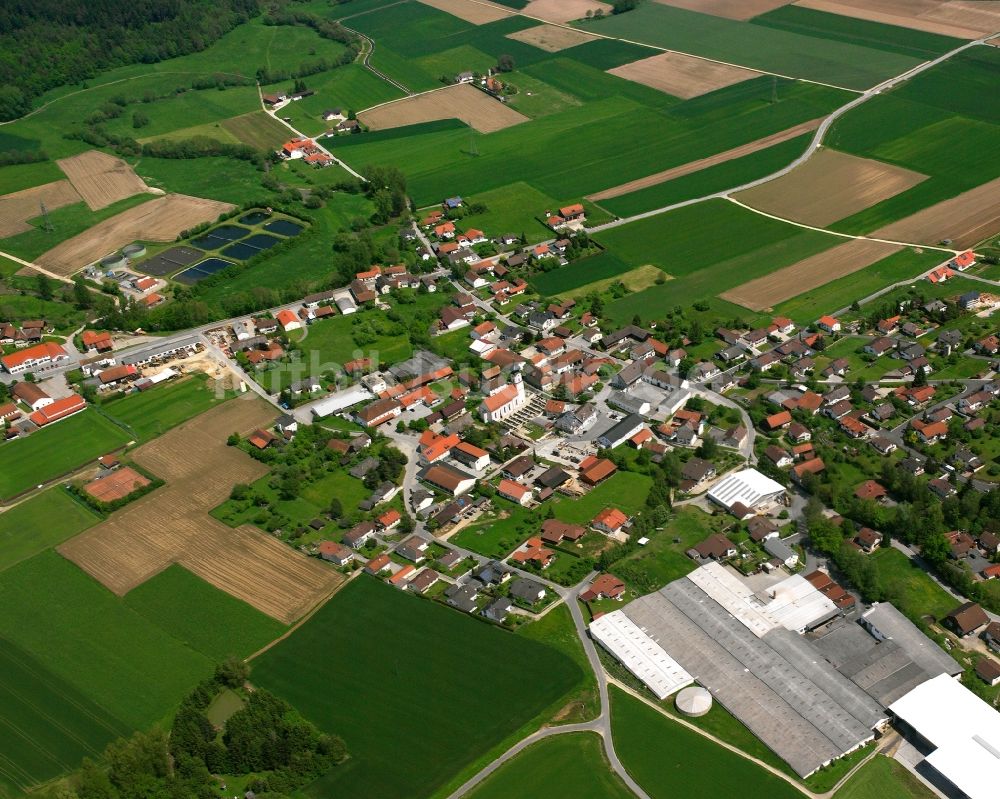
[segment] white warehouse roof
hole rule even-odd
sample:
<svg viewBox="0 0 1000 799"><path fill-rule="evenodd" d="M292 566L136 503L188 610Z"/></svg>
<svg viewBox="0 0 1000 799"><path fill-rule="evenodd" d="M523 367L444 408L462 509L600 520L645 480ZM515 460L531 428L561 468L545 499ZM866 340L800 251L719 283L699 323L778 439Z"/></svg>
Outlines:
<svg viewBox="0 0 1000 799"><path fill-rule="evenodd" d="M912 728L936 749L924 760L970 799L996 799L1000 777L1000 714L950 676L942 674L921 684L890 705L889 710Z"/></svg>
<svg viewBox="0 0 1000 799"><path fill-rule="evenodd" d="M620 661L635 676L642 681L660 700L693 682L693 678L649 636L619 609L602 616L591 623L589 629L592 637Z"/></svg>
<svg viewBox="0 0 1000 799"><path fill-rule="evenodd" d="M752 509L764 503L776 500L785 490L783 486L755 469L748 468L730 475L717 483L708 493L709 499L728 509L738 502Z"/></svg>

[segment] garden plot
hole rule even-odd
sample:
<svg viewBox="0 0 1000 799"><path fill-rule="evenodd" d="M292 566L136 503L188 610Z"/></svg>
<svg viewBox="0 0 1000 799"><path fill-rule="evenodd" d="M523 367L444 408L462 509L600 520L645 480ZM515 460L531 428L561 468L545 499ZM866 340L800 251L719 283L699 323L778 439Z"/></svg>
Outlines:
<svg viewBox="0 0 1000 799"><path fill-rule="evenodd" d="M795 5L820 11L960 38L974 39L1000 30L1000 2L965 2L954 0L799 0Z"/></svg>
<svg viewBox="0 0 1000 799"><path fill-rule="evenodd" d="M951 246L962 249L970 247L1000 231L1000 177L983 185L937 204L875 231L869 235L893 240L934 244L947 240L951 240Z"/></svg>
<svg viewBox="0 0 1000 799"><path fill-rule="evenodd" d="M481 132L490 133L527 121L528 118L481 91L467 84L461 84L381 105L358 114L359 120L371 130L380 130L418 124L435 120L457 118Z"/></svg>
<svg viewBox="0 0 1000 799"><path fill-rule="evenodd" d="M541 19L551 22L562 23L585 18L588 11L595 12L600 9L604 14L609 14L613 8L609 5L595 0L531 0L521 11L522 15Z"/></svg>
<svg viewBox="0 0 1000 799"><path fill-rule="evenodd" d="M531 45L548 52L556 52L588 42L595 41L596 37L578 30L552 25L544 24L507 34L507 38Z"/></svg>
<svg viewBox="0 0 1000 799"><path fill-rule="evenodd" d="M0 239L31 230L32 226L28 224L28 220L41 216L43 203L46 210L51 210L82 201L81 197L68 180L59 180L39 186L0 196Z"/></svg>
<svg viewBox="0 0 1000 799"><path fill-rule="evenodd" d="M654 0L662 4L706 14L737 20L747 20L791 3L794 0Z"/></svg>
<svg viewBox="0 0 1000 799"><path fill-rule="evenodd" d="M683 99L689 99L730 85L761 76L759 72L703 59L676 52L665 52L608 70L613 75L645 85Z"/></svg>
<svg viewBox="0 0 1000 799"><path fill-rule="evenodd" d="M470 23L480 25L503 19L513 14L513 10L471 0L418 0L420 2Z"/></svg>
<svg viewBox="0 0 1000 799"><path fill-rule="evenodd" d="M273 420L275 410L257 399L229 401L164 434L135 452L135 461L167 484L115 513L108 520L63 544L58 551L118 595L123 595L175 562L180 564L209 583L286 624L297 619L329 593L342 579L337 573L249 525L234 529L209 516L209 511L224 501L235 483L251 483L266 473L266 467L226 444L226 437L235 430L244 433Z"/></svg>
<svg viewBox="0 0 1000 799"><path fill-rule="evenodd" d="M150 189L128 164L120 159L95 150L91 150L72 157L59 160L57 164L92 211L96 211L133 195L150 191Z"/></svg>
<svg viewBox="0 0 1000 799"><path fill-rule="evenodd" d="M812 256L784 268L742 284L719 295L723 299L755 311L772 308L777 304L864 268L902 249L895 245L860 239L855 239Z"/></svg>
<svg viewBox="0 0 1000 799"><path fill-rule="evenodd" d="M806 162L780 178L736 194L734 198L747 205L782 218L820 227L829 225L909 189L927 179L925 175L893 165L824 148L816 153Z"/></svg>
<svg viewBox="0 0 1000 799"><path fill-rule="evenodd" d="M205 222L213 221L234 208L232 204L178 194L172 194L151 200L98 223L86 231L63 242L37 258L36 263L57 274L70 275L107 254L135 241L172 241L183 231Z"/></svg>

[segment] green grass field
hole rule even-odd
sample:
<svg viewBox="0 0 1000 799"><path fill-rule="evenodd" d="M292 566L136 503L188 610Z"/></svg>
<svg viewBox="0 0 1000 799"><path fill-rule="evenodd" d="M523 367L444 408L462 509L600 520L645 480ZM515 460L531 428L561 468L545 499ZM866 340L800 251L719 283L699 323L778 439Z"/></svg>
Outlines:
<svg viewBox="0 0 1000 799"><path fill-rule="evenodd" d="M773 173L788 164L803 152L811 139L810 133L751 154L709 167L672 180L613 198L599 201L600 206L620 217L627 217L676 203L710 194L753 181Z"/></svg>
<svg viewBox="0 0 1000 799"><path fill-rule="evenodd" d="M445 130L377 140L358 135L340 154L356 168L372 164L399 164L408 176L408 189L419 207L456 193L473 196L523 180L551 198L573 199L744 144L825 114L846 100L846 93L819 86L778 81L778 102L771 103L771 81L760 77L663 110L618 92L504 130L474 137L477 155L470 155L472 145L468 128ZM576 62L562 59L551 62L555 75ZM622 147L623 140L644 142L642 147Z"/></svg>
<svg viewBox="0 0 1000 799"><path fill-rule="evenodd" d="M364 795L372 798L425 796L455 777L466 766L557 703L579 678L579 666L557 650L492 628L451 609L404 594L366 577L348 585L295 633L255 661L252 680L289 701L322 729L344 737L352 759L313 784L308 792L315 797Z"/></svg>
<svg viewBox="0 0 1000 799"><path fill-rule="evenodd" d="M215 661L221 661L230 656L245 657L281 635L287 629L281 623L211 585L175 563L128 594L123 602L126 606L189 647Z"/></svg>
<svg viewBox="0 0 1000 799"><path fill-rule="evenodd" d="M242 205L252 203L267 205L269 197L274 197L261 186L262 174L251 163L222 157L207 157L190 160L143 157L133 162L134 170L150 187Z"/></svg>
<svg viewBox="0 0 1000 799"><path fill-rule="evenodd" d="M256 110L223 120L219 124L224 131L234 138L259 150L272 150L277 148L291 137L291 131L278 120L261 110Z"/></svg>
<svg viewBox="0 0 1000 799"><path fill-rule="evenodd" d="M44 300L29 294L5 293L0 295L0 316L6 321L16 322L31 319L46 319L59 333L68 333L78 328L86 320L86 313L66 302L59 300ZM23 287L33 291L36 284L32 278L16 277L9 281L10 290L16 291ZM11 272L19 271L24 265L6 261L0 267L0 274L7 272L6 263L12 263Z"/></svg>
<svg viewBox="0 0 1000 799"><path fill-rule="evenodd" d="M43 161L35 163L3 166L0 170L0 194L6 194L46 183L65 179L65 175L53 161Z"/></svg>
<svg viewBox="0 0 1000 799"><path fill-rule="evenodd" d="M232 392L225 392L219 397L206 374L198 373L191 376L173 380L161 386L115 399L102 405L102 410L132 432L138 441L146 441L199 414L232 396Z"/></svg>
<svg viewBox="0 0 1000 799"><path fill-rule="evenodd" d="M470 214L462 218L457 224L460 229L476 228L484 231L489 237L509 233L525 236L529 243L536 243L551 237L551 231L540 222L546 211L558 208L562 203L543 193L524 181L519 181L503 187L466 197L466 201L481 202L488 206L484 214Z"/></svg>
<svg viewBox="0 0 1000 799"><path fill-rule="evenodd" d="M60 486L47 490L14 507L0 515L0 572L48 548L56 545L100 521L99 517Z"/></svg>
<svg viewBox="0 0 1000 799"><path fill-rule="evenodd" d="M611 252L606 251L570 263L563 267L547 272L536 274L530 281L533 289L543 296L552 296L583 287L591 283L616 277L632 269L636 265L627 263Z"/></svg>
<svg viewBox="0 0 1000 799"><path fill-rule="evenodd" d="M675 279L611 303L606 312L615 321L632 318L635 313L647 319L656 319L664 308L713 297L719 293L841 243L841 239L826 234L797 227L750 212L724 200L712 200L637 221L599 234L596 240L632 267L649 263L662 269Z"/></svg>
<svg viewBox="0 0 1000 799"><path fill-rule="evenodd" d="M127 432L89 408L82 412L37 431L27 437L0 444L0 497L7 498L73 470L100 456L126 444L130 439Z"/></svg>
<svg viewBox="0 0 1000 799"><path fill-rule="evenodd" d="M616 751L629 772L653 799L672 799L678 796L725 797L738 795L750 799L794 799L801 794L784 781L664 716L617 688L611 686L612 726Z"/></svg>
<svg viewBox="0 0 1000 799"><path fill-rule="evenodd" d="M904 613L912 619L929 615L940 620L959 604L928 575L924 569L912 563L903 553L891 548L885 548L874 553L872 557L877 566L881 583L892 588L892 602Z"/></svg>
<svg viewBox="0 0 1000 799"><path fill-rule="evenodd" d="M786 76L802 78L854 89L864 89L916 66L925 58L893 52L900 48L876 49L881 43L871 37L862 45L804 31L796 32L717 17L648 2L629 14L606 16L603 20L577 23L577 27L610 36L615 36Z"/></svg>
<svg viewBox="0 0 1000 799"><path fill-rule="evenodd" d="M882 755L877 755L851 778L835 795L835 799L931 799L934 795L903 766L894 760Z"/></svg>
<svg viewBox="0 0 1000 799"><path fill-rule="evenodd" d="M548 739L534 745L503 766L469 794L470 799L508 799L513 796L525 799L544 799L561 796L583 799L626 799L633 795L607 765L599 736L585 733L576 733Z"/></svg>
<svg viewBox="0 0 1000 799"><path fill-rule="evenodd" d="M0 638L0 725L5 729L0 738L0 796L18 796L35 784L52 779L77 766L84 757L97 757L108 741L130 732L128 727L25 651L4 638Z"/></svg>
<svg viewBox="0 0 1000 799"><path fill-rule="evenodd" d="M0 585L0 637L6 638L38 659L43 665L130 728L146 727L167 715L194 683L211 673L212 662L149 622L73 564L49 550L6 570Z"/></svg>

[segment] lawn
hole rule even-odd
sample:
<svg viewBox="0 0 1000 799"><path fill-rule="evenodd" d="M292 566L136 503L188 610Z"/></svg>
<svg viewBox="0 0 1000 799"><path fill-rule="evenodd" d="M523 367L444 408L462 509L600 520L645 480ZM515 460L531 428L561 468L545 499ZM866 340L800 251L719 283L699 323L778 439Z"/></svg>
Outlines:
<svg viewBox="0 0 1000 799"><path fill-rule="evenodd" d="M748 183L774 173L803 153L813 135L806 134L742 157L733 159L665 182L613 198L599 201L599 205L620 217L626 217L696 198Z"/></svg>
<svg viewBox="0 0 1000 799"><path fill-rule="evenodd" d="M135 171L150 186L179 193L243 205L252 203L266 206L268 197L273 196L261 186L262 173L251 163L223 157L206 157L194 159L170 159L143 157L132 162Z"/></svg>
<svg viewBox="0 0 1000 799"><path fill-rule="evenodd" d="M890 600L906 615L914 620L930 615L937 621L944 617L959 603L935 582L924 569L916 565L901 552L892 548L884 548L879 550L870 557L876 565L879 582L888 590Z"/></svg>
<svg viewBox="0 0 1000 799"><path fill-rule="evenodd" d="M129 727L114 717L68 682L10 641L0 637L0 724L7 730L0 738L0 796L19 796L34 784L52 779L77 766L84 757L96 757L108 742L129 732Z"/></svg>
<svg viewBox="0 0 1000 799"><path fill-rule="evenodd" d="M576 733L547 739L535 744L504 765L484 782L467 795L472 799L507 799L512 796L524 799L546 799L563 796L578 799L627 799L633 795L608 766L599 737L588 733Z"/></svg>
<svg viewBox="0 0 1000 799"><path fill-rule="evenodd" d="M64 302L57 299L47 300L28 294L0 294L0 315L5 321L18 322L30 319L45 319L58 332L68 333L76 329L85 321L87 314L68 302ZM37 284L32 278L16 277L9 281L12 290L16 291L23 287L33 290ZM19 271L24 265L11 262L17 268L10 271ZM0 272L6 271L6 261L0 267Z"/></svg>
<svg viewBox="0 0 1000 799"><path fill-rule="evenodd" d="M207 410L217 404L233 396L232 392L221 388L218 394L213 382L204 373L197 373L191 376L173 380L162 386L112 400L103 404L101 410L131 432L138 441L145 441L160 435L175 426Z"/></svg>
<svg viewBox="0 0 1000 799"><path fill-rule="evenodd" d="M126 606L192 649L219 663L230 656L246 657L285 632L286 626L226 593L210 585L181 566L174 564L130 592L123 601Z"/></svg>
<svg viewBox="0 0 1000 799"><path fill-rule="evenodd" d="M291 131L281 121L259 109L223 120L219 124L224 131L238 141L245 143L259 150L274 150L291 137Z"/></svg>
<svg viewBox="0 0 1000 799"><path fill-rule="evenodd" d="M481 202L488 208L483 214L469 214L456 223L460 229L476 228L482 230L490 237L508 233L525 237L530 244L551 238L552 232L539 221L547 211L555 211L561 204L556 200L541 192L526 182L519 181L504 187L466 197L467 202Z"/></svg>
<svg viewBox="0 0 1000 799"><path fill-rule="evenodd" d="M517 633L525 637L554 647L573 659L581 668L581 675L576 693L568 697L567 707L556 717L560 723L574 723L593 719L599 713L599 700L596 679L580 640L568 608L563 604L550 610L540 619L518 627Z"/></svg>
<svg viewBox="0 0 1000 799"><path fill-rule="evenodd" d="M345 471L338 470L327 475L314 482L304 486L301 492L302 498L307 500L320 509L324 509L328 507L333 496L339 498L344 508L349 509L356 508L359 502L365 499L370 493L361 480L353 477Z"/></svg>
<svg viewBox="0 0 1000 799"><path fill-rule="evenodd" d="M47 490L0 514L0 572L48 548L56 545L100 521L99 517L60 486Z"/></svg>
<svg viewBox="0 0 1000 799"><path fill-rule="evenodd" d="M131 439L126 432L93 409L89 409L37 431L27 437L0 444L0 498L8 498L32 487L70 472L103 454L124 446Z"/></svg>
<svg viewBox="0 0 1000 799"><path fill-rule="evenodd" d="M635 313L646 319L655 319L665 308L711 298L723 291L791 264L841 243L841 239L817 231L807 230L759 215L724 200L712 200L643 219L603 232L596 237L607 249L632 266L651 264L664 270L675 279L611 303L606 314L616 321L629 320Z"/></svg>
<svg viewBox="0 0 1000 799"><path fill-rule="evenodd" d="M628 771L653 799L672 799L679 796L717 797L738 796L751 799L796 799L802 795L788 783L657 712L614 686L610 688L612 704L612 728L617 753Z"/></svg>
<svg viewBox="0 0 1000 799"><path fill-rule="evenodd" d="M419 207L456 193L472 196L524 180L549 197L571 200L732 148L826 114L845 100L845 93L829 88L778 80L778 101L771 104L772 81L761 77L662 110L622 93L609 94L505 130L475 137L476 154L472 154L468 129L443 130L378 140L358 135L337 152L355 167L371 164L399 164L407 174L409 191ZM550 63L553 75L574 61L559 59ZM623 140L642 142L639 147L621 147ZM549 70L538 76L550 80Z"/></svg>
<svg viewBox="0 0 1000 799"><path fill-rule="evenodd" d="M558 650L490 627L454 610L404 594L374 580L363 577L347 585L297 631L254 662L253 681L288 700L323 730L343 736L352 755L349 762L316 781L308 791L311 796L363 796L373 798L426 796L459 774L468 763L482 756L516 732L536 728L538 716L560 702L579 680L580 667ZM334 687L373 694L346 696Z"/></svg>
<svg viewBox="0 0 1000 799"><path fill-rule="evenodd" d="M0 635L25 650L55 674L130 728L144 728L164 718L197 681L211 674L212 662L149 622L80 569L50 549L5 571L0 586Z"/></svg>
<svg viewBox="0 0 1000 799"><path fill-rule="evenodd" d="M864 89L918 65L924 58L828 37L809 35L813 32L796 32L713 16L653 3L646 3L632 12L575 24L581 29L705 57L785 76L802 78L854 89ZM870 39L865 45L880 44Z"/></svg>
<svg viewBox="0 0 1000 799"><path fill-rule="evenodd" d="M877 755L855 774L835 795L834 799L931 799L934 795L901 764L883 755Z"/></svg>

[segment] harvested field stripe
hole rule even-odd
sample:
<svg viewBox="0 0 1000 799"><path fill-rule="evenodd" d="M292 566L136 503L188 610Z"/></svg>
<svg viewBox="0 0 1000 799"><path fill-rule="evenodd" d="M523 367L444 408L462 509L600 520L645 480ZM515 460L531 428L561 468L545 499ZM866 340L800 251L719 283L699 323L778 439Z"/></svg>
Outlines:
<svg viewBox="0 0 1000 799"><path fill-rule="evenodd" d="M756 16L789 4L794 0L655 0L655 2L665 5L734 20L748 20Z"/></svg>
<svg viewBox="0 0 1000 799"><path fill-rule="evenodd" d="M148 192L149 188L127 163L120 159L96 150L91 150L72 157L58 160L57 164L92 211L97 211L116 202L139 193Z"/></svg>
<svg viewBox="0 0 1000 799"><path fill-rule="evenodd" d="M507 18L515 13L513 10L485 3L471 2L464 0L417 0L423 4L444 12L475 25L480 25Z"/></svg>
<svg viewBox="0 0 1000 799"><path fill-rule="evenodd" d="M720 298L755 311L771 308L781 302L864 268L900 250L898 246L879 242L856 239L824 251L784 268L745 283L720 294Z"/></svg>
<svg viewBox="0 0 1000 799"><path fill-rule="evenodd" d="M679 98L690 99L730 85L762 76L758 71L715 63L707 64L702 60L686 54L668 51L607 70L610 74L645 85Z"/></svg>
<svg viewBox="0 0 1000 799"><path fill-rule="evenodd" d="M966 24L960 12L956 21L945 18L937 19L934 13L925 13L925 7L910 0L798 0L795 5L815 10L933 33L967 39L975 39L994 30L989 24L982 25L983 20L974 18L975 11L967 10L971 17ZM1000 27L999 19L996 27Z"/></svg>
<svg viewBox="0 0 1000 799"><path fill-rule="evenodd" d="M616 197L684 176L724 162L736 159L784 142L816 130L822 122L822 118L817 118L741 146L642 178L587 196L586 199L596 202Z"/></svg>
<svg viewBox="0 0 1000 799"><path fill-rule="evenodd" d="M366 110L358 114L359 120L373 131L416 124L442 119L457 118L481 132L490 133L527 121L528 118L481 91L467 84L459 84L383 104Z"/></svg>

